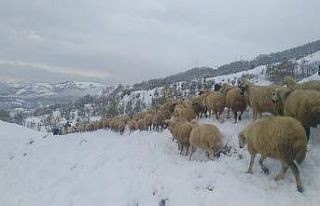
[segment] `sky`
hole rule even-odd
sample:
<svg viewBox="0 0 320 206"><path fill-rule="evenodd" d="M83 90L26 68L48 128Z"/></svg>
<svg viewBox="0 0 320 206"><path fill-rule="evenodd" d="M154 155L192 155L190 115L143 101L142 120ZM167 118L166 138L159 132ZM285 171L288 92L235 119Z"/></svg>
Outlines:
<svg viewBox="0 0 320 206"><path fill-rule="evenodd" d="M133 83L153 78L157 78L185 71L193 67L204 66L215 67L238 59L250 59L260 54L280 51L312 41L320 39L319 9L320 5L320 0L270 0L266 1L246 0L133 0L32 0L25 1L16 0L1 0L0 5L0 81L55 82L70 80L99 81L111 84L118 83Z"/></svg>

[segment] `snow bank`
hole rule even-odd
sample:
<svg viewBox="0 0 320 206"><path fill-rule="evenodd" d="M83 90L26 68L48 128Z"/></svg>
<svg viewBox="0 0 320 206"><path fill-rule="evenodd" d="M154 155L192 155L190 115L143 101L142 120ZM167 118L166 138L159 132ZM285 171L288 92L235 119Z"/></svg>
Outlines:
<svg viewBox="0 0 320 206"><path fill-rule="evenodd" d="M176 143L172 142L170 133L166 131L161 133L151 132L135 132L130 134L126 131L124 136L105 130L85 133L60 136L48 136L44 139L45 133L41 133L18 126L0 122L0 143L2 147L0 151L0 201L2 205L22 205L27 206L48 205L93 205L156 206L162 201L168 206L209 205L289 205L318 205L320 186L319 144L312 144L309 149L307 159L300 167L301 174L306 190L302 195L296 191L295 182L290 170L286 176L285 180L278 182L272 180L280 166L278 162L268 158L265 163L272 173L268 176L264 175L256 162L253 175L245 174L249 163L249 155L246 149L238 149L237 142L237 135L249 121L247 113L244 121L238 124L234 124L232 119L226 121L222 124L214 122L210 119L204 119L200 122L208 122L216 124L221 130L226 142L237 150L237 153L230 156L224 156L214 161L208 161L202 151L194 155L194 161L188 161L187 157L179 155Z"/></svg>

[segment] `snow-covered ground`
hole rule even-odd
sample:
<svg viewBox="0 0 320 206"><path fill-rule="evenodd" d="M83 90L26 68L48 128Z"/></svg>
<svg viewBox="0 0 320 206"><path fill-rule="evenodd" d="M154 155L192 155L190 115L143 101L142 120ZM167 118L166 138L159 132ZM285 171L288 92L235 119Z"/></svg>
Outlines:
<svg viewBox="0 0 320 206"><path fill-rule="evenodd" d="M164 205L168 206L215 205L219 206L238 205L279 205L283 206L301 205L314 206L319 204L320 198L320 154L319 129L312 130L312 136L305 162L299 167L305 190L303 194L297 192L293 175L290 170L283 181L276 182L272 179L280 168L280 164L271 158L265 161L271 172L269 176L263 174L256 161L254 168L254 174L245 174L250 158L247 150L238 148L237 135L250 120L247 112L242 122L234 124L232 119L228 119L223 123L218 123L210 119L201 119L202 123L209 122L218 126L222 132L225 143L233 147L236 152L229 156L224 156L209 162L202 151L198 151L190 162L187 157L178 155L177 144L171 140L171 134L166 130L160 133L154 132L136 132L129 134L127 130L123 136L106 130L57 136L49 135L12 124L0 122L0 205L11 206L17 205L30 206L61 206L65 205L90 206L108 205L141 206Z"/></svg>

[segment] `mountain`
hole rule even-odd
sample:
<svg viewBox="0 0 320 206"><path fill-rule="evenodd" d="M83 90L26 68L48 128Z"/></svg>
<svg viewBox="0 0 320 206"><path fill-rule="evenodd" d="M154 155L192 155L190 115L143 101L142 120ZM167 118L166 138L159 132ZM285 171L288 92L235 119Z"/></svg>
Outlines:
<svg viewBox="0 0 320 206"><path fill-rule="evenodd" d="M0 105L2 109L10 108L21 107L27 108L44 105L57 103L62 102L67 102L74 99L90 94L91 95L100 95L107 86L99 83L89 82L85 82L67 81L65 82L52 84L50 83L0 83Z"/></svg>
<svg viewBox="0 0 320 206"><path fill-rule="evenodd" d="M242 60L229 63L223 65L215 69L208 67L201 67L193 68L185 72L180 73L163 78L155 79L150 80L139 83L133 85L133 90L145 90L152 89L156 87L159 87L176 82L183 81L190 81L197 78L212 77L224 75L238 72L245 71L252 69L258 66L278 63L285 58L293 60L300 59L309 55L315 53L320 50L320 39L306 44L289 49L279 52L272 53L268 54L260 54L255 58L251 60Z"/></svg>

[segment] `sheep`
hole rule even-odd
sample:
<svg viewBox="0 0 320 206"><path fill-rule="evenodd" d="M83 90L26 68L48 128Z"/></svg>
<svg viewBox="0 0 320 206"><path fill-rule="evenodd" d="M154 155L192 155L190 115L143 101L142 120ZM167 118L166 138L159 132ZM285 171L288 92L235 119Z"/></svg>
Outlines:
<svg viewBox="0 0 320 206"><path fill-rule="evenodd" d="M81 123L83 124L78 124L77 127L77 131L80 132L85 132L85 124Z"/></svg>
<svg viewBox="0 0 320 206"><path fill-rule="evenodd" d="M213 92L206 96L205 100L205 104L209 113L209 117L211 113L214 113L216 118L216 119L220 119L220 116L224 110L226 102L226 99L224 95L220 92Z"/></svg>
<svg viewBox="0 0 320 206"><path fill-rule="evenodd" d="M174 111L174 116L177 117L182 118L180 119L185 119L189 121L191 121L191 120L196 118L196 114L194 112L192 108L183 106L184 105L178 104L180 105L176 105Z"/></svg>
<svg viewBox="0 0 320 206"><path fill-rule="evenodd" d="M90 123L86 125L86 131L94 131L94 123Z"/></svg>
<svg viewBox="0 0 320 206"><path fill-rule="evenodd" d="M144 120L144 121L148 128L146 129L149 130L150 129L151 131L152 125L153 116L151 112L150 112L146 114L145 113Z"/></svg>
<svg viewBox="0 0 320 206"><path fill-rule="evenodd" d="M141 131L149 129L148 128L148 127L145 123L144 119L139 119L136 123L136 128L140 130Z"/></svg>
<svg viewBox="0 0 320 206"><path fill-rule="evenodd" d="M216 126L209 124L202 124L204 125L199 125L194 127L191 132L190 135L189 142L191 149L189 157L189 160L191 160L192 155L196 150L196 148L200 148L204 149L207 153L209 159L213 159L214 155L223 147L222 136L219 130Z"/></svg>
<svg viewBox="0 0 320 206"><path fill-rule="evenodd" d="M229 92L228 91L232 90L233 89L237 87L235 86L233 86L226 83L224 83L221 87L219 91L225 95Z"/></svg>
<svg viewBox="0 0 320 206"><path fill-rule="evenodd" d="M203 104L203 96L199 95L197 96L195 96L191 98L191 101L192 107L198 119L202 117L203 114L206 118L207 116L207 110L205 106Z"/></svg>
<svg viewBox="0 0 320 206"><path fill-rule="evenodd" d="M313 90L320 91L320 80L313 80L304 82L300 84L297 83L296 80L289 76L288 76L284 78L283 83L285 85L290 89L293 90L299 89L300 90Z"/></svg>
<svg viewBox="0 0 320 206"><path fill-rule="evenodd" d="M180 151L180 155L182 154L185 147L186 147L186 155L188 154L189 148L189 142L190 132L192 131L193 127L197 126L199 124L194 120L191 121L193 122L189 122L185 119L177 118L170 120L169 125L169 129L172 134L174 140L175 139L176 139L178 144L178 150Z"/></svg>
<svg viewBox="0 0 320 206"><path fill-rule="evenodd" d="M160 127L162 129L164 128L164 124L167 116L167 111L163 110L160 110L156 112L153 116L152 122L153 124L153 130L159 131Z"/></svg>
<svg viewBox="0 0 320 206"><path fill-rule="evenodd" d="M102 127L105 128L109 128L110 120L111 119L103 119L102 122Z"/></svg>
<svg viewBox="0 0 320 206"><path fill-rule="evenodd" d="M186 147L186 155L188 154L189 148L189 139L190 133L192 129L192 125L190 122L186 121L184 121L178 120L178 122L175 126L175 136L174 136L177 141L178 145L178 150L180 151L180 155L182 154L185 147Z"/></svg>
<svg viewBox="0 0 320 206"><path fill-rule="evenodd" d="M118 126L117 130L119 131L122 136L123 134L124 133L126 124L124 120L119 120L118 122Z"/></svg>
<svg viewBox="0 0 320 206"><path fill-rule="evenodd" d="M129 120L128 123L128 125L130 133L136 130L137 129L136 126L136 121L132 119L133 120Z"/></svg>
<svg viewBox="0 0 320 206"><path fill-rule="evenodd" d="M226 93L226 107L228 108L227 117L229 117L230 109L231 109L234 114L235 122L236 123L238 118L237 115L238 112L240 112L239 119L240 120L243 113L247 107L248 103L248 97L245 95L241 95L241 91L240 89L235 87L236 88L233 88Z"/></svg>
<svg viewBox="0 0 320 206"><path fill-rule="evenodd" d="M262 113L264 112L268 112L274 115L278 115L279 106L278 104L274 104L272 100L272 90L278 88L282 88L278 86L260 86L254 85L251 83L247 81L241 81L239 87L241 89L241 93L239 94L243 95L247 94L249 99L249 101L253 111L253 120L256 120L258 115L261 119L262 117Z"/></svg>
<svg viewBox="0 0 320 206"><path fill-rule="evenodd" d="M252 173L252 168L256 154L262 154L259 163L264 174L269 174L269 170L263 165L263 161L268 157L274 158L282 162L282 167L275 179L277 181L284 178L284 176L288 168L291 169L295 177L298 191L303 192L303 187L298 168L294 162L295 159L299 164L304 161L306 153L307 143L307 138L303 127L299 121L291 117L285 117L277 116L257 120L249 124L239 135L239 147L242 148L247 144L247 148L251 156L249 167L247 173Z"/></svg>
<svg viewBox="0 0 320 206"><path fill-rule="evenodd" d="M160 106L160 110L167 111L171 114L172 113L174 112L174 109L177 104L177 102L175 101L169 101ZM171 117L166 117L169 118Z"/></svg>
<svg viewBox="0 0 320 206"><path fill-rule="evenodd" d="M282 110L279 110L279 114L281 115L293 117L300 121L304 127L307 135L307 139L309 142L310 132L310 127L317 127L318 124L320 124L320 92L312 90L295 90L293 91L287 88L280 89L274 89L272 93L272 99L274 103L282 105Z"/></svg>

